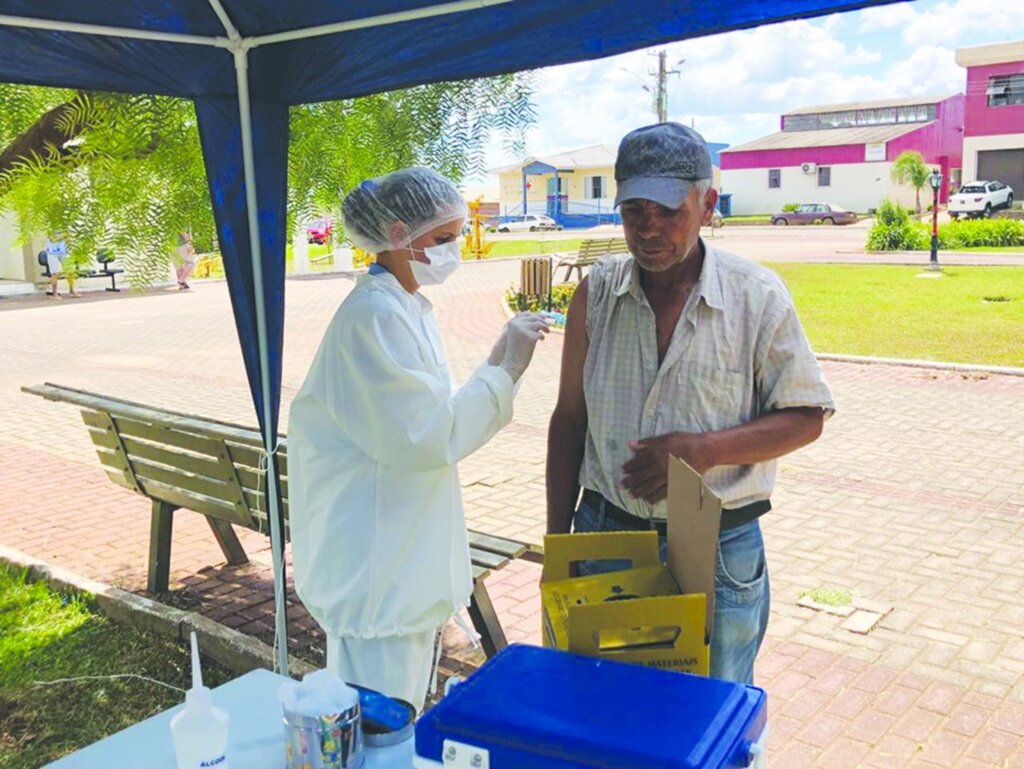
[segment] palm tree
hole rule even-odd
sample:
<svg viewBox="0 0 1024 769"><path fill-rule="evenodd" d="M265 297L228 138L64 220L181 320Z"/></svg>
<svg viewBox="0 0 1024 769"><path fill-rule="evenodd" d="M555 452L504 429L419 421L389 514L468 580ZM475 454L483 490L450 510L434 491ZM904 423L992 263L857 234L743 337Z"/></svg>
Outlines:
<svg viewBox="0 0 1024 769"><path fill-rule="evenodd" d="M910 150L902 153L897 157L891 170L891 179L899 184L910 184L915 190L916 211L919 217L922 212L920 193L921 189L928 183L929 170L920 152Z"/></svg>

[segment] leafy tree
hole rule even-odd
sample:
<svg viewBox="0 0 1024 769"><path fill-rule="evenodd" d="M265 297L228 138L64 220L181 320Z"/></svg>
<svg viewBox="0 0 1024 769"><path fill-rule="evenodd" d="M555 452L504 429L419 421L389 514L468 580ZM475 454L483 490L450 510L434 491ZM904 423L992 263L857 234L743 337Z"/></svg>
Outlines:
<svg viewBox="0 0 1024 769"><path fill-rule="evenodd" d="M910 184L915 190L915 201L916 213L920 216L922 209L920 191L928 182L929 170L920 152L909 150L902 153L895 159L891 172L891 179L899 184Z"/></svg>
<svg viewBox="0 0 1024 769"><path fill-rule="evenodd" d="M14 211L25 234L64 231L72 262L87 262L99 248L109 248L126 264L136 284L146 285L166 275L169 256L182 229L191 230L198 250L213 248L215 229L202 159L195 113L191 101L158 96L114 94L0 84L0 208ZM358 181L416 163L430 166L456 180L483 169L486 142L498 132L513 149L521 149L524 131L534 120L531 73L430 85L356 99L299 106L291 110L289 167L289 226L320 213L338 213L343 195Z"/></svg>

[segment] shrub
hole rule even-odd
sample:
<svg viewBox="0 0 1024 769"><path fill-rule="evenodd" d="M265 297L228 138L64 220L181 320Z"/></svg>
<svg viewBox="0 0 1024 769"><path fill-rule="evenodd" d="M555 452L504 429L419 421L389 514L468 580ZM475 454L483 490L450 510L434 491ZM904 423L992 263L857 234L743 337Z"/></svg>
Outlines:
<svg viewBox="0 0 1024 769"><path fill-rule="evenodd" d="M903 208L889 198L884 198L881 202L877 210L877 219L879 224L890 226L895 225L905 224L909 222L908 210Z"/></svg>
<svg viewBox="0 0 1024 769"><path fill-rule="evenodd" d="M877 219L869 233L866 248L870 251L896 251L919 250L927 248L929 244L929 236L927 227L919 222L910 220L907 210L890 199L883 199L877 210Z"/></svg>
<svg viewBox="0 0 1024 769"><path fill-rule="evenodd" d="M799 207L799 203L789 203L782 206L782 212L786 213L795 212Z"/></svg>
<svg viewBox="0 0 1024 769"><path fill-rule="evenodd" d="M522 295L513 284L505 294L506 305L514 311L530 311L535 312L547 310L548 296ZM566 313L577 286L577 283L565 283L552 286L552 312Z"/></svg>
<svg viewBox="0 0 1024 769"><path fill-rule="evenodd" d="M981 219L977 220L953 221L939 227L939 239L940 247L947 249L979 247L1003 247L1024 246L1024 221L1009 219Z"/></svg>

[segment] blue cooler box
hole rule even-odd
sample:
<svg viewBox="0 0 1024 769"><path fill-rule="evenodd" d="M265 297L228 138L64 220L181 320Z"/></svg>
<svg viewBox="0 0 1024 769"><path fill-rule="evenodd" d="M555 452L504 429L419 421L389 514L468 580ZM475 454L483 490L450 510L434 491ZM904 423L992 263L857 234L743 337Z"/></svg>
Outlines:
<svg viewBox="0 0 1024 769"><path fill-rule="evenodd" d="M427 713L417 722L415 767L419 769L565 769L569 767L602 767L610 769L727 769L764 766L764 740L766 736L766 694L759 688L686 674L580 656L551 649L514 644L495 656Z"/></svg>

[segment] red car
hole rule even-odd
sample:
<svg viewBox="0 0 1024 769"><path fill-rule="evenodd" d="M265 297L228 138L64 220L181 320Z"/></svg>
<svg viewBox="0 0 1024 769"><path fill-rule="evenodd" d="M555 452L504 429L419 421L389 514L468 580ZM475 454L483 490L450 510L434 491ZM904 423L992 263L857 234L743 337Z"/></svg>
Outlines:
<svg viewBox="0 0 1024 769"><path fill-rule="evenodd" d="M857 214L832 203L809 203L800 205L794 212L784 212L772 215L771 219L772 225L784 225L817 224L834 225L851 224L857 221Z"/></svg>
<svg viewBox="0 0 1024 769"><path fill-rule="evenodd" d="M329 219L320 219L306 226L307 239L309 243L322 245L327 243L331 237L332 227L332 221Z"/></svg>

